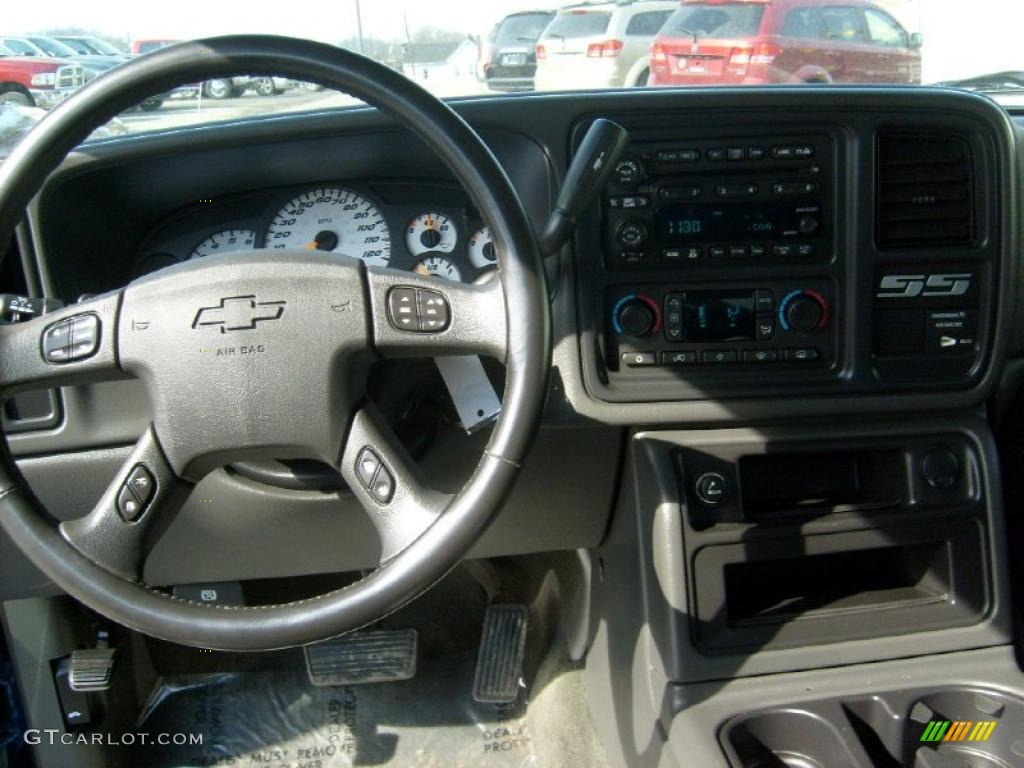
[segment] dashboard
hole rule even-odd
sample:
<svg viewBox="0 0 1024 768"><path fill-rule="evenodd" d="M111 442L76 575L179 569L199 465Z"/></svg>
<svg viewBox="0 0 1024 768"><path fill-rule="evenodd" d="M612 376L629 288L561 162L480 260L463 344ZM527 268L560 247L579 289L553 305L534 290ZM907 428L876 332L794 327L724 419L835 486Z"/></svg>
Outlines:
<svg viewBox="0 0 1024 768"><path fill-rule="evenodd" d="M259 191L220 200L206 200L172 214L144 239L133 272L138 277L187 259L259 248L302 248L331 252L359 258L368 265L398 268L455 281L473 282L495 266L494 245L486 224L475 214L462 191L449 187L345 180Z"/></svg>
<svg viewBox="0 0 1024 768"><path fill-rule="evenodd" d="M672 425L749 427L785 420L794 424L888 414L894 419L982 408L1007 373L1007 359L1024 355L1024 324L1014 312L1024 290L1019 271L1019 129L1002 109L982 97L943 89L857 88L653 89L565 95L543 94L452 102L457 112L478 130L514 184L535 230L542 231L578 142L594 117L610 117L631 132L625 163L579 223L570 245L547 260L553 339L551 390L535 449L516 493L472 554L479 556L595 546L604 536L631 428ZM287 115L95 143L69 157L33 202L19 243L29 291L67 301L117 288L164 265L238 248L309 247L470 283L493 269L485 224L450 173L409 132L369 108L308 115ZM283 490L220 470L203 490L226 501L215 523L201 506L187 508L148 561L146 581L159 584L325 572L371 566L378 542L349 499L308 491ZM98 492L151 418L149 404L137 381L68 388L61 392L54 424L12 434L8 442L50 507L72 518L91 504L84 487ZM410 419L408 433L430 436L411 449L439 487L456 487L486 432L469 437L427 425L432 411L417 398L439 374L428 359L371 382L375 393L391 395ZM916 230L888 216L915 199L956 210L967 228L948 233L934 219ZM913 154L924 146L938 152L950 177L933 189L913 190ZM25 569L27 565L0 541L0 568ZM2 572L5 584L31 583L23 573ZM252 558L253 551L276 552L274 558Z"/></svg>

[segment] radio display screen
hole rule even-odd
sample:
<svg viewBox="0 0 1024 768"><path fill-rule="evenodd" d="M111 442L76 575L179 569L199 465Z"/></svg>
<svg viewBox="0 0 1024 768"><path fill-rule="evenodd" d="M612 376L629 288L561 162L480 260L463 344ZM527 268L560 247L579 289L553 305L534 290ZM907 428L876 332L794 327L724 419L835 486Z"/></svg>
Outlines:
<svg viewBox="0 0 1024 768"><path fill-rule="evenodd" d="M682 320L683 340L690 342L749 341L755 339L755 291L697 290L682 293Z"/></svg>
<svg viewBox="0 0 1024 768"><path fill-rule="evenodd" d="M817 221L819 210L817 205L797 206L780 202L750 202L725 204L709 203L671 204L660 206L655 213L655 228L659 242L667 244L682 244L717 241L728 242L741 242L778 239L799 236L801 220L811 215Z"/></svg>

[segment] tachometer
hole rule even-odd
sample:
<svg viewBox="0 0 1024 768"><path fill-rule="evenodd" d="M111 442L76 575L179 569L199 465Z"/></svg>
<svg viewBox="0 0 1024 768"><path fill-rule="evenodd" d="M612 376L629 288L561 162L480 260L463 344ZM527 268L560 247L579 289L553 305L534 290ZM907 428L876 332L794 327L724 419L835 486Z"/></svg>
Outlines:
<svg viewBox="0 0 1024 768"><path fill-rule="evenodd" d="M278 249L293 248L306 248L333 252L359 258L369 264L385 266L390 262L390 232L381 212L372 201L353 191L340 188L321 188L306 192L287 203L271 222L265 240L265 247Z"/></svg>
<svg viewBox="0 0 1024 768"><path fill-rule="evenodd" d="M496 263L496 257L495 246L488 227L483 227L475 232L470 239L468 251L470 260L473 266L479 269L486 268L492 266Z"/></svg>
<svg viewBox="0 0 1024 768"><path fill-rule="evenodd" d="M211 235L197 245L188 258L199 258L215 254L255 249L256 234L254 231L245 229L228 229Z"/></svg>
<svg viewBox="0 0 1024 768"><path fill-rule="evenodd" d="M457 230L449 218L440 213L432 212L420 215L407 224L406 235L406 244L410 252L414 255L418 255L432 251L451 253L457 243Z"/></svg>
<svg viewBox="0 0 1024 768"><path fill-rule="evenodd" d="M413 271L423 275L428 275L437 276L455 282L461 282L462 276L458 267L450 260L441 256L431 255L413 267Z"/></svg>

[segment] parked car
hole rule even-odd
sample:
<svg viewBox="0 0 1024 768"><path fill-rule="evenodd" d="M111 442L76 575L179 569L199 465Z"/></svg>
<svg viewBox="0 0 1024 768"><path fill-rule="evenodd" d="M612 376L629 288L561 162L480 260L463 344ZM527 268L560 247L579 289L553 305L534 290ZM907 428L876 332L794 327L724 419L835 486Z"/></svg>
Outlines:
<svg viewBox="0 0 1024 768"><path fill-rule="evenodd" d="M37 106L48 109L61 102L85 82L84 69L74 62L48 57L39 57L17 54L0 45L0 104L13 104L21 106Z"/></svg>
<svg viewBox="0 0 1024 768"><path fill-rule="evenodd" d="M78 51L104 56L118 56L122 58L128 58L127 52L98 37L82 35L56 35L54 38Z"/></svg>
<svg viewBox="0 0 1024 768"><path fill-rule="evenodd" d="M888 12L864 0L729 0L683 0L682 6L671 17L651 45L651 83L657 85L750 84L803 82L810 83L919 83L921 78L920 35L910 35Z"/></svg>
<svg viewBox="0 0 1024 768"><path fill-rule="evenodd" d="M40 35L28 36L6 36L0 37L0 43L17 55L35 56L64 59L79 64L85 72L86 80L90 80L99 74L122 62L121 58L99 57L92 55L80 55L74 49L51 37Z"/></svg>
<svg viewBox="0 0 1024 768"><path fill-rule="evenodd" d="M487 43L483 48L487 57L482 66L484 79L490 89L500 91L512 91L531 90L534 86L536 63L535 45L541 34L555 15L553 11L540 10L513 13L503 18L492 30Z"/></svg>
<svg viewBox="0 0 1024 768"><path fill-rule="evenodd" d="M71 36L58 36L51 39L72 50L77 59L84 67L97 73L108 70L125 62L129 58L127 54L118 51L107 43L106 50L97 45L100 41L88 38Z"/></svg>
<svg viewBox="0 0 1024 768"><path fill-rule="evenodd" d="M613 2L572 6L560 10L541 36L536 47L537 65L535 84L536 90L560 90L586 88L600 88L647 85L649 77L649 53L651 41L679 5L678 0L640 0L636 2Z"/></svg>

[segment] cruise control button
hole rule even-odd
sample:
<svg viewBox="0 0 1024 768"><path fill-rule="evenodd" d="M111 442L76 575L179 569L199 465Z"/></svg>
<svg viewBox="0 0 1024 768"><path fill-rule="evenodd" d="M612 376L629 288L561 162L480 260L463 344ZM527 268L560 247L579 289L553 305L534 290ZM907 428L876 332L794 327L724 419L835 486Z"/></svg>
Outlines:
<svg viewBox="0 0 1024 768"><path fill-rule="evenodd" d="M734 350L709 350L703 352L702 357L703 362L709 364L720 364L733 363L737 362L737 352Z"/></svg>
<svg viewBox="0 0 1024 768"><path fill-rule="evenodd" d="M142 511L143 507L126 483L119 491L116 502L118 510L123 519L130 522L136 520Z"/></svg>
<svg viewBox="0 0 1024 768"><path fill-rule="evenodd" d="M388 312L391 323L396 329L415 332L419 330L419 317L415 289L406 287L397 287L391 289L388 295Z"/></svg>
<svg viewBox="0 0 1024 768"><path fill-rule="evenodd" d="M357 457L355 468L357 476L363 486L369 489L377 472L381 465L381 460L373 450L365 446Z"/></svg>
<svg viewBox="0 0 1024 768"><path fill-rule="evenodd" d="M777 362L779 358L778 351L774 349L749 349L743 351L742 358L743 362L762 363Z"/></svg>
<svg viewBox="0 0 1024 768"><path fill-rule="evenodd" d="M814 347L805 347L803 348L787 348L785 351L785 360L790 361L807 362L816 360L820 357L820 353L818 349Z"/></svg>
<svg viewBox="0 0 1024 768"><path fill-rule="evenodd" d="M44 359L51 362L62 362L68 360L69 348L71 341L71 320L63 320L45 329L42 338L42 350Z"/></svg>
<svg viewBox="0 0 1024 768"><path fill-rule="evenodd" d="M395 487L395 482L393 477L388 469L385 465L381 464L380 468L376 475L370 488L370 492L376 502L380 504L385 504L389 503L394 493Z"/></svg>
<svg viewBox="0 0 1024 768"><path fill-rule="evenodd" d="M422 288L419 292L419 330L429 332L436 332L441 331L448 327L449 321L449 306L447 300L441 292Z"/></svg>
<svg viewBox="0 0 1024 768"><path fill-rule="evenodd" d="M144 507L148 504L152 497L155 489L155 483L152 475L146 467L140 464L134 468L128 478L126 484L134 494L139 502Z"/></svg>

